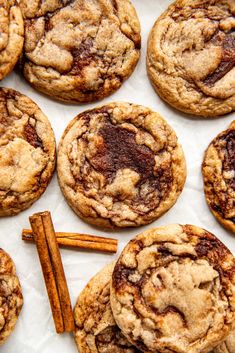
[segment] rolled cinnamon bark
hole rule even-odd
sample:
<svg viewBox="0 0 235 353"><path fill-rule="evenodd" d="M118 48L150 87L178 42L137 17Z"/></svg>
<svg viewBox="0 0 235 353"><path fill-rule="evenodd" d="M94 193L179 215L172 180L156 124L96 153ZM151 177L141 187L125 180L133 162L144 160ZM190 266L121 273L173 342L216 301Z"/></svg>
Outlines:
<svg viewBox="0 0 235 353"><path fill-rule="evenodd" d="M64 326L62 314L60 301L57 289L56 281L54 276L53 269L50 256L46 238L45 231L41 215L39 214L35 214L29 218L30 220L31 226L34 233L34 237L41 265L42 270L49 299L53 317L56 330L57 333L64 333Z"/></svg>
<svg viewBox="0 0 235 353"><path fill-rule="evenodd" d="M72 308L69 293L65 276L62 262L58 245L51 217L50 212L46 211L41 213L35 214L29 218L32 228L39 256L47 290L51 306L53 316L57 333L68 332L74 331L74 322Z"/></svg>
<svg viewBox="0 0 235 353"><path fill-rule="evenodd" d="M42 220L45 232L48 247L55 278L58 292L59 296L64 326L64 332L70 332L74 331L75 325L74 327L74 322L72 309L69 292L65 275L60 253L50 213L51 212L45 212L41 213Z"/></svg>
<svg viewBox="0 0 235 353"><path fill-rule="evenodd" d="M60 232L56 232L56 239L59 246L69 247L87 250L91 250L104 252L111 253L117 253L118 240L110 238L100 237L91 235L75 233ZM34 236L32 230L28 229L23 229L22 234L22 239L26 241L34 241Z"/></svg>

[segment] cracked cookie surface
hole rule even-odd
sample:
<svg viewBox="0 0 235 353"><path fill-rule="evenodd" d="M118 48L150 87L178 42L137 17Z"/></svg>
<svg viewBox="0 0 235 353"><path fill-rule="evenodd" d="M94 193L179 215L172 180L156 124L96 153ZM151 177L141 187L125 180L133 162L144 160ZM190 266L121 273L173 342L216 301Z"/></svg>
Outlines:
<svg viewBox="0 0 235 353"><path fill-rule="evenodd" d="M16 275L15 265L9 255L4 251L0 248L0 345L4 343L13 330L17 321L19 315L23 304L23 298L19 281Z"/></svg>
<svg viewBox="0 0 235 353"><path fill-rule="evenodd" d="M75 322L76 326L75 333L75 340L80 353L139 353L141 352L131 344L122 334L115 322L112 313L110 305L110 284L114 263L106 266L96 275L91 279L78 298L74 311Z"/></svg>
<svg viewBox="0 0 235 353"><path fill-rule="evenodd" d="M163 118L156 113L145 107L127 103L111 103L79 114L68 126L64 133L60 142L58 154L58 175L61 188L68 202L75 212L88 223L107 228L134 226L150 223L172 207L182 190L186 176L185 160L182 149L177 140L176 134Z"/></svg>
<svg viewBox="0 0 235 353"><path fill-rule="evenodd" d="M235 9L234 0L179 0L172 4L155 23L149 37L148 46L147 63L148 73L154 87L160 97L176 108L184 112L196 115L213 117L234 111L235 107Z"/></svg>
<svg viewBox="0 0 235 353"><path fill-rule="evenodd" d="M213 353L235 353L235 330L233 330L231 334L229 336L224 342L214 349Z"/></svg>
<svg viewBox="0 0 235 353"><path fill-rule="evenodd" d="M18 4L16 0L0 0L0 38L0 80L2 80L14 67L19 58L22 51L24 39L24 26L21 11Z"/></svg>
<svg viewBox="0 0 235 353"><path fill-rule="evenodd" d="M23 66L24 74L33 87L57 99L69 102L89 102L101 99L117 90L133 71L138 61L140 52L140 26L136 11L129 0L47 0L42 2L38 0L21 0L21 7L25 20L25 40Z"/></svg>
<svg viewBox="0 0 235 353"><path fill-rule="evenodd" d="M202 171L204 180L204 189L207 202L213 214L222 225L234 233L235 233L235 121L233 121L227 130L218 135L211 143L206 151L202 167Z"/></svg>
<svg viewBox="0 0 235 353"><path fill-rule="evenodd" d="M0 90L0 187L0 216L7 216L14 215L27 208L40 197L45 190L52 176L55 165L55 143L54 134L47 118L36 104L32 100L16 91L2 87Z"/></svg>
<svg viewBox="0 0 235 353"><path fill-rule="evenodd" d="M114 318L124 335L140 349L147 352L174 353L207 353L218 345L231 332L235 317L235 259L227 248L213 235L207 231L198 227L190 225L170 225L145 231L134 239L125 247L116 264L113 272L110 299Z"/></svg>

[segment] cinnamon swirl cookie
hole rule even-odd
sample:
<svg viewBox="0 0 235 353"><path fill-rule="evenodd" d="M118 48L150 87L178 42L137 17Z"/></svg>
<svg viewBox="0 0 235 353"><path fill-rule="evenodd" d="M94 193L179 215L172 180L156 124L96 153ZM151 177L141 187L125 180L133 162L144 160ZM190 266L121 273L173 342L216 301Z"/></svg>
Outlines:
<svg viewBox="0 0 235 353"><path fill-rule="evenodd" d="M0 248L0 345L4 343L13 330L17 321L19 315L23 304L23 300L20 283L16 274L15 266L12 260L8 254Z"/></svg>
<svg viewBox="0 0 235 353"><path fill-rule="evenodd" d="M100 99L116 91L131 74L136 66L140 53L140 26L136 11L129 0L47 0L43 1L35 0L21 0L21 6L25 21L25 38L23 70L26 78L32 86L46 94L63 101L72 102L89 102Z"/></svg>
<svg viewBox="0 0 235 353"><path fill-rule="evenodd" d="M54 134L48 120L36 104L32 100L16 91L5 88L0 88L0 216L7 216L16 214L27 208L40 197L45 190L52 176L55 165L55 143Z"/></svg>
<svg viewBox="0 0 235 353"><path fill-rule="evenodd" d="M215 349L214 349L213 353L235 353L235 330L232 331L232 332L226 340Z"/></svg>
<svg viewBox="0 0 235 353"><path fill-rule="evenodd" d="M75 333L75 340L80 353L139 353L138 349L131 345L123 335L114 320L110 305L110 284L114 263L107 266L94 277L90 281L80 295L77 302L74 310L75 322L76 326Z"/></svg>
<svg viewBox="0 0 235 353"><path fill-rule="evenodd" d="M202 170L204 181L204 188L207 202L212 212L219 222L228 229L235 233L235 121L233 121L227 130L218 135L210 144L205 154Z"/></svg>
<svg viewBox="0 0 235 353"><path fill-rule="evenodd" d="M181 111L197 115L213 117L231 112L235 109L235 9L234 0L178 0L167 9L154 25L150 35L148 45L147 64L149 76L155 89L160 96L170 104Z"/></svg>
<svg viewBox="0 0 235 353"><path fill-rule="evenodd" d="M176 134L161 116L145 107L127 103L112 103L80 114L70 123L64 133L59 146L58 159L58 172L59 182L66 199L75 212L86 221L92 224L106 228L136 226L149 223L156 219L173 206L182 190L186 176L185 161L182 149L178 143Z"/></svg>
<svg viewBox="0 0 235 353"><path fill-rule="evenodd" d="M235 260L230 252L214 235L203 229L190 225L170 225L145 231L134 239L126 246L116 264L113 272L110 301L114 317L124 335L141 350L148 352L173 353L206 353L210 351L225 339L231 331L235 316Z"/></svg>
<svg viewBox="0 0 235 353"><path fill-rule="evenodd" d="M22 15L17 0L0 0L0 80L2 80L14 67L22 51L24 38L24 27Z"/></svg>

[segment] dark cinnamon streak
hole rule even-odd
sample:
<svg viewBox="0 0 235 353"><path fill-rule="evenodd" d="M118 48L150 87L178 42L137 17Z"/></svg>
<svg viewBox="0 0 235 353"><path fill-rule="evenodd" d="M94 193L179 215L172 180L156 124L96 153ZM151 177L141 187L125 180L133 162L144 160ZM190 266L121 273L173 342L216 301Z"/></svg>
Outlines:
<svg viewBox="0 0 235 353"><path fill-rule="evenodd" d="M223 166L223 171L235 171L235 130L230 130L227 132L218 139L215 140L214 144L218 151L222 150L223 158L222 164ZM212 203L211 206L213 210L220 214L222 218L226 217L224 215L228 207L227 197L225 197L225 199L220 198L219 200L219 204L217 203ZM235 177L228 179L226 179L226 184L230 187L235 190ZM229 220L234 223L235 223L235 218L230 218Z"/></svg>
<svg viewBox="0 0 235 353"><path fill-rule="evenodd" d="M222 242L221 242L209 233L205 233L205 236L200 238L199 242L198 243L195 248L195 250L199 258L203 258L206 257L207 259L217 270L218 272L218 264L229 256L229 252ZM219 266L220 269L222 267L220 266Z"/></svg>
<svg viewBox="0 0 235 353"><path fill-rule="evenodd" d="M234 33L224 35L224 34L220 32L210 41L214 44L222 47L222 51L223 53L221 62L217 69L204 80L203 83L209 86L213 86L216 82L222 78L234 67L235 63L235 37Z"/></svg>
<svg viewBox="0 0 235 353"><path fill-rule="evenodd" d="M81 73L82 69L87 66L93 61L98 60L98 58L96 58L95 54L91 52L93 45L93 41L91 37L89 37L83 42L82 42L78 48L74 48L71 52L73 57L73 63L71 71L69 71L69 74L73 75L77 75Z"/></svg>
<svg viewBox="0 0 235 353"><path fill-rule="evenodd" d="M48 31L52 30L53 27L51 23L51 17L53 17L49 14L47 14L46 16L45 14L45 17L44 28L47 33Z"/></svg>
<svg viewBox="0 0 235 353"><path fill-rule="evenodd" d="M38 135L34 127L28 123L24 128L24 132L25 138L29 144L36 148L43 148L43 144L42 141Z"/></svg>
<svg viewBox="0 0 235 353"><path fill-rule="evenodd" d="M235 130L231 130L225 137L224 135L224 139L226 142L226 151L227 153L225 155L224 165L223 166L225 170L234 171L235 171ZM229 183L231 183L231 187L235 190L235 176L233 179L229 179Z"/></svg>
<svg viewBox="0 0 235 353"><path fill-rule="evenodd" d="M125 353L125 352L129 353L140 352L136 347L132 346L122 334L118 327L116 326L111 326L113 327L108 327L106 328L100 333L96 336L96 343L98 350L98 352L108 352L112 350L118 353L119 352Z"/></svg>
<svg viewBox="0 0 235 353"><path fill-rule="evenodd" d="M213 241L209 239L205 238L201 239L200 240L197 245L196 244L195 250L199 258L207 256L209 252L219 250L220 248L217 243L217 241Z"/></svg>
<svg viewBox="0 0 235 353"><path fill-rule="evenodd" d="M112 278L113 280L113 284L114 288L118 291L124 286L125 286L128 281L129 283L129 276L135 272L135 270L133 269L127 268L119 263L117 263L114 270Z"/></svg>
<svg viewBox="0 0 235 353"><path fill-rule="evenodd" d="M103 140L99 147L96 155L92 160L93 167L99 172L106 176L107 179L112 179L116 174L118 170L127 168L133 170L139 174L141 179L141 183L152 177L153 177L154 157L153 151L145 145L140 145L136 143L136 134L122 127L113 125L108 122L99 131L99 135L102 136Z"/></svg>

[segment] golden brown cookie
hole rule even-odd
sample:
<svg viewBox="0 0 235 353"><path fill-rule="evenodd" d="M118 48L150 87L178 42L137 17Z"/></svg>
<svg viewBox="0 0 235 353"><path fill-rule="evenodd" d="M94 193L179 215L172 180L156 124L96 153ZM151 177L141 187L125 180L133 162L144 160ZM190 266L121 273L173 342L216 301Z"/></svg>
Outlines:
<svg viewBox="0 0 235 353"><path fill-rule="evenodd" d="M16 275L15 265L9 255L4 251L0 248L0 345L4 343L13 330L17 321L19 315L23 304L23 298L19 281Z"/></svg>
<svg viewBox="0 0 235 353"><path fill-rule="evenodd" d="M202 170L204 181L204 187L206 199L211 211L220 223L229 230L235 233L235 121L233 121L227 130L218 135L211 143L206 151L203 164L202 165Z"/></svg>
<svg viewBox="0 0 235 353"><path fill-rule="evenodd" d="M224 342L214 349L213 353L235 353L235 330L233 330L231 334L229 336Z"/></svg>
<svg viewBox="0 0 235 353"><path fill-rule="evenodd" d="M14 67L19 58L22 51L24 39L24 27L22 15L17 0L0 0L0 80L2 80Z"/></svg>
<svg viewBox="0 0 235 353"><path fill-rule="evenodd" d="M182 149L177 140L176 134L162 117L148 108L128 103L111 103L79 114L67 127L60 142L58 156L58 176L60 185L66 199L75 212L88 223L107 228L137 226L152 222L173 206L182 190L186 175L185 161Z"/></svg>
<svg viewBox="0 0 235 353"><path fill-rule="evenodd" d="M209 117L221 115L231 112L235 109L235 25L235 7L234 0L178 0L169 7L155 23L151 32L148 43L147 66L150 79L158 95L175 108L187 113Z"/></svg>
<svg viewBox="0 0 235 353"><path fill-rule="evenodd" d="M207 231L198 227L190 225L170 225L146 231L139 235L126 246L116 264L113 272L110 299L114 317L123 334L140 349L147 352L173 353L208 353L226 338L231 331L235 316L235 259L227 248L213 235Z"/></svg>
<svg viewBox="0 0 235 353"><path fill-rule="evenodd" d="M91 279L79 297L74 310L74 314L76 327L75 332L75 340L80 353L137 353L140 351L130 344L122 334L115 322L112 313L110 305L110 284L114 263L112 263L104 268L95 276Z"/></svg>
<svg viewBox="0 0 235 353"><path fill-rule="evenodd" d="M51 179L55 165L55 143L54 134L50 124L47 118L36 104L32 100L18 92L11 89L4 88L0 88L0 216L5 216L14 215L27 208L41 196Z"/></svg>
<svg viewBox="0 0 235 353"><path fill-rule="evenodd" d="M140 53L140 26L136 11L129 0L50 0L41 1L35 0L21 0L21 7L25 20L24 71L25 76L32 86L46 94L63 101L72 102L89 102L101 99L115 91L122 85L123 81L131 75L138 61Z"/></svg>

